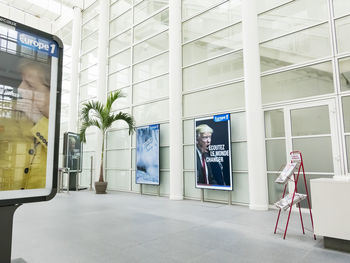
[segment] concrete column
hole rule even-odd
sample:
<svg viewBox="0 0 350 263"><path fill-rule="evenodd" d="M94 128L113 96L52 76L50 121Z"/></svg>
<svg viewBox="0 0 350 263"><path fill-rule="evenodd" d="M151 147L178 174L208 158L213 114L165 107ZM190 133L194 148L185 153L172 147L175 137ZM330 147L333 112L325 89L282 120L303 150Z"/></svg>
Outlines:
<svg viewBox="0 0 350 263"><path fill-rule="evenodd" d="M78 132L78 100L79 78L79 67L80 51L81 39L82 17L81 8L78 6L73 6L73 17L72 40L72 51L71 74L71 78L70 101L69 120L68 127L68 131L74 132Z"/></svg>
<svg viewBox="0 0 350 263"><path fill-rule="evenodd" d="M242 1L242 29L243 45L244 67L245 89L246 118L247 134L248 156L249 190L250 208L256 210L268 210L268 195L267 180L266 157L264 131L264 122L261 97L260 66L258 30L257 21L256 1L252 0Z"/></svg>
<svg viewBox="0 0 350 263"><path fill-rule="evenodd" d="M170 199L175 200L183 200L183 153L182 106L182 45L181 38L182 34L181 21L181 0L171 0L169 3L169 105L170 123L169 127L170 133Z"/></svg>
<svg viewBox="0 0 350 263"><path fill-rule="evenodd" d="M99 34L98 39L98 68L97 91L97 98L99 102L106 103L107 87L108 49L109 47L109 1L100 1L99 8L100 6L99 22L98 26L99 30L98 33ZM102 133L99 131L97 131L97 148L95 162L95 179L98 180L100 169L100 155L102 147ZM106 175L104 171L104 178L106 178Z"/></svg>

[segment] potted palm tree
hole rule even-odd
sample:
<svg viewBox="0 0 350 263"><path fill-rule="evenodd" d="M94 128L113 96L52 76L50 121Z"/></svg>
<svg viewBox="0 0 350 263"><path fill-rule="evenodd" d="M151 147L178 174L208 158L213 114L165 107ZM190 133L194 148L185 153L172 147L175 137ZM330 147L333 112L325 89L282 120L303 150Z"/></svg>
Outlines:
<svg viewBox="0 0 350 263"><path fill-rule="evenodd" d="M117 113L118 114L111 113L111 109L112 105L118 98L123 97L121 91L116 91L108 95L106 105L98 101L91 101L84 103L81 112L81 120L82 122L80 130L80 138L82 142L86 143L86 130L90 127L96 126L102 133L102 142L101 161L99 178L98 182L95 182L95 190L97 194L101 194L106 193L107 186L107 182L104 181L103 171L104 145L105 140L106 132L111 126L114 122L120 120L124 121L128 124L129 130L129 135L133 133L135 129L135 120L130 114L121 112Z"/></svg>

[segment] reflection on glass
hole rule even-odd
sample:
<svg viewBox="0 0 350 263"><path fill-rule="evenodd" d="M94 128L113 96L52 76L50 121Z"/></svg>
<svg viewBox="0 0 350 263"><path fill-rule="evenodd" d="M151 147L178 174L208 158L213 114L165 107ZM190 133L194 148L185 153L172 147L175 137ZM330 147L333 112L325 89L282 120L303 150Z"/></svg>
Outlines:
<svg viewBox="0 0 350 263"><path fill-rule="evenodd" d="M350 96L345 96L347 97L343 97L342 100L343 113L344 129L346 133L350 132Z"/></svg>
<svg viewBox="0 0 350 263"><path fill-rule="evenodd" d="M242 28L241 23L224 29L219 31L218 32L189 43L183 46L183 66L186 66L202 60L203 60L236 50L242 48Z"/></svg>
<svg viewBox="0 0 350 263"><path fill-rule="evenodd" d="M240 51L217 58L183 69L183 89L186 91L201 87L203 87L222 82L235 79L236 78L243 77L243 56L242 51Z"/></svg>
<svg viewBox="0 0 350 263"><path fill-rule="evenodd" d="M160 13L150 18L138 25L134 27L134 42L137 42L145 38L167 29L169 24L169 13L168 8Z"/></svg>
<svg viewBox="0 0 350 263"><path fill-rule="evenodd" d="M208 33L219 29L228 25L236 23L241 20L241 5L240 1L228 1L198 16L183 23L183 43L199 37Z"/></svg>
<svg viewBox="0 0 350 263"><path fill-rule="evenodd" d="M140 4L135 6L134 9L134 22L135 24L138 23L147 18L158 10L162 9L163 8L168 5L168 0L145 0L140 3Z"/></svg>
<svg viewBox="0 0 350 263"><path fill-rule="evenodd" d="M231 140L232 142L242 140L246 140L246 116L245 112L238 112L236 113L232 113L231 116Z"/></svg>
<svg viewBox="0 0 350 263"><path fill-rule="evenodd" d="M243 82L227 85L194 93L184 95L183 106L184 116L190 116L207 114L209 112L229 111L233 109L244 107L245 102L244 97L244 86Z"/></svg>
<svg viewBox="0 0 350 263"><path fill-rule="evenodd" d="M111 5L110 10L110 18L111 20L117 17L126 11L130 8L131 8L132 0L120 0L115 3L116 4Z"/></svg>
<svg viewBox="0 0 350 263"><path fill-rule="evenodd" d="M82 38L83 38L90 34L98 29L98 24L99 16L96 17L89 21L85 24L82 27Z"/></svg>
<svg viewBox="0 0 350 263"><path fill-rule="evenodd" d="M131 65L131 49L127 49L127 50L120 53L110 58L109 59L109 72L116 72L114 71L120 70Z"/></svg>
<svg viewBox="0 0 350 263"><path fill-rule="evenodd" d="M278 109L278 110L267 111L264 113L265 117L265 137L268 138L284 137L285 135L284 120L284 113L282 109Z"/></svg>
<svg viewBox="0 0 350 263"><path fill-rule="evenodd" d="M97 47L98 43L98 31L96 31L96 32L90 35L82 41L81 52L84 53L92 49Z"/></svg>
<svg viewBox="0 0 350 263"><path fill-rule="evenodd" d="M83 101L90 99L97 96L97 82L95 81L90 83L89 83L80 87L80 100Z"/></svg>
<svg viewBox="0 0 350 263"><path fill-rule="evenodd" d="M272 9L282 5L288 2L295 1L293 0L258 0L260 1L256 1L257 5L258 14L266 11L270 9Z"/></svg>
<svg viewBox="0 0 350 263"><path fill-rule="evenodd" d="M112 74L109 76L108 87L108 91L112 91L126 86L130 85L130 72L131 72L130 68L127 68L125 69Z"/></svg>
<svg viewBox="0 0 350 263"><path fill-rule="evenodd" d="M350 37L349 39L350 31L350 16L346 16L346 17L339 19L335 20L336 33L337 45L338 49L338 53L347 52L345 51L350 51Z"/></svg>
<svg viewBox="0 0 350 263"><path fill-rule="evenodd" d="M165 97L169 94L169 77L168 75L164 75L150 80L142 82L133 86L133 102L138 104L139 103L145 102L154 99Z"/></svg>
<svg viewBox="0 0 350 263"><path fill-rule="evenodd" d="M262 94L262 100L264 104L269 103L313 96L325 94L334 92L333 81L333 71L331 62L326 62L324 63L318 64L311 66L265 76L261 78Z"/></svg>
<svg viewBox="0 0 350 263"><path fill-rule="evenodd" d="M329 29L328 22L319 26L308 29L289 35L260 44L260 52L261 70L264 71L274 69L285 66L299 63L315 59L326 57L331 55L331 49L329 35Z"/></svg>
<svg viewBox="0 0 350 263"><path fill-rule="evenodd" d="M268 183L268 190L269 200L269 204L272 205L276 202L281 199L284 189L284 185L275 183L276 178L277 180L278 174L269 174L267 175Z"/></svg>
<svg viewBox="0 0 350 263"><path fill-rule="evenodd" d="M273 9L262 14L258 16L258 23L259 29L260 41L262 41L275 37L279 36L286 33L296 31L305 27L313 25L319 23L328 21L328 0L315 0L311 1L307 0L299 0L297 1L292 1L289 3L280 7Z"/></svg>
<svg viewBox="0 0 350 263"><path fill-rule="evenodd" d="M158 56L150 59L141 63L137 64L133 67L133 82L137 82L149 79L158 75L160 75L168 72L169 65L168 64L169 62L168 53L164 53L164 54Z"/></svg>
<svg viewBox="0 0 350 263"><path fill-rule="evenodd" d="M110 37L118 34L119 33L120 33L128 28L130 28L132 24L131 13L131 11L128 11L116 19L110 22L110 27L109 29L110 33Z"/></svg>
<svg viewBox="0 0 350 263"><path fill-rule="evenodd" d="M169 104L168 100L162 100L164 101L160 101L148 104L138 106L134 107L134 117L139 126L140 125L147 123L155 123L161 121L168 120L169 118Z"/></svg>
<svg viewBox="0 0 350 263"><path fill-rule="evenodd" d="M80 82L81 84L85 84L85 83L93 81L97 79L97 65L95 65L87 69L80 72Z"/></svg>
<svg viewBox="0 0 350 263"><path fill-rule="evenodd" d="M141 61L160 53L169 49L169 38L168 31L167 31L163 33L162 33L139 44L134 46L134 63Z"/></svg>
<svg viewBox="0 0 350 263"><path fill-rule="evenodd" d="M111 40L110 41L109 50L109 54L110 56L115 54L119 51L130 46L131 44L131 30L128 31L119 35Z"/></svg>
<svg viewBox="0 0 350 263"><path fill-rule="evenodd" d="M94 49L94 50L81 56L81 69L84 69L91 65L96 63L97 61L97 49Z"/></svg>
<svg viewBox="0 0 350 263"><path fill-rule="evenodd" d="M330 134L330 125L328 105L320 106L299 109L291 110L291 118L292 132L292 136L300 136L313 135L326 134Z"/></svg>
<svg viewBox="0 0 350 263"><path fill-rule="evenodd" d="M219 3L225 1L223 0L182 0L182 18L185 19L186 19L199 13Z"/></svg>
<svg viewBox="0 0 350 263"><path fill-rule="evenodd" d="M95 3L86 9L85 8L83 12L82 13L82 23L84 23L89 20L93 17L99 13L99 6L98 8L99 3L97 0Z"/></svg>
<svg viewBox="0 0 350 263"><path fill-rule="evenodd" d="M350 6L348 1L340 0L333 0L334 14L335 17L339 17L348 14L350 14Z"/></svg>
<svg viewBox="0 0 350 263"><path fill-rule="evenodd" d="M303 160L305 167L306 171L311 172L333 172L333 162L332 147L331 136L322 137L304 138L292 139L293 147L293 151L300 151L303 156Z"/></svg>
<svg viewBox="0 0 350 263"><path fill-rule="evenodd" d="M277 140L267 140L266 143L266 154L267 170L270 171L282 171L286 163L286 146L285 139L281 139Z"/></svg>
<svg viewBox="0 0 350 263"><path fill-rule="evenodd" d="M350 90L350 57L346 57L348 58L339 59L339 65L340 81L341 91L345 91Z"/></svg>

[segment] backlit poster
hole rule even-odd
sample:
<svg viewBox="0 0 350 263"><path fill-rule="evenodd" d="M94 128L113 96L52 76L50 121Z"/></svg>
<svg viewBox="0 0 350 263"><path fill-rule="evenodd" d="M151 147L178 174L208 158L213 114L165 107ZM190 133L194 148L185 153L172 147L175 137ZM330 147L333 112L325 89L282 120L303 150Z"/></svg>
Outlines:
<svg viewBox="0 0 350 263"><path fill-rule="evenodd" d="M195 119L195 148L196 178L196 187L199 188L226 190L233 190L231 162L231 150L230 127L230 114L223 114L210 117Z"/></svg>
<svg viewBox="0 0 350 263"><path fill-rule="evenodd" d="M136 184L146 184L159 185L159 125L158 124L137 128L136 133Z"/></svg>
<svg viewBox="0 0 350 263"><path fill-rule="evenodd" d="M0 156L0 205L5 204L20 203L47 200L53 197L56 192L57 178L60 107L61 77L62 71L62 42L56 37L7 19L0 17Z"/></svg>

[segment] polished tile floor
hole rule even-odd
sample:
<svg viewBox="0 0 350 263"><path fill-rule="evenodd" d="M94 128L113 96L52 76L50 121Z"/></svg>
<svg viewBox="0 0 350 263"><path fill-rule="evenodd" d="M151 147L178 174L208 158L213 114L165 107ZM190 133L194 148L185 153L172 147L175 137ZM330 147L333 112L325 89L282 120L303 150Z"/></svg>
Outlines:
<svg viewBox="0 0 350 263"><path fill-rule="evenodd" d="M164 197L157 197L117 192L111 192L106 195L97 195L88 191L60 193L52 201L23 205L15 212L12 256L17 262L40 263L63 263L154 262L170 263L175 262L284 262L305 262L309 263L338 262L350 263L350 254L326 249L323 248L323 241L320 237L313 241L311 231L302 236L298 214L293 214L286 241L282 239L282 228L287 217L286 213L282 214L282 220L278 234L273 234L277 211L273 210L263 212L250 210L246 207L224 205L213 203L186 200L182 201L172 201ZM310 229L310 219L304 214L305 226Z"/></svg>

